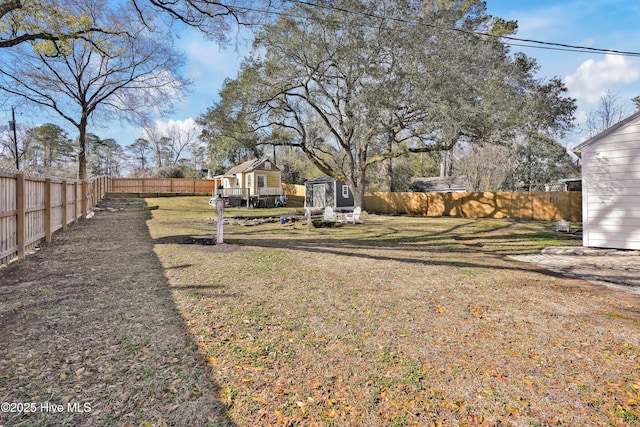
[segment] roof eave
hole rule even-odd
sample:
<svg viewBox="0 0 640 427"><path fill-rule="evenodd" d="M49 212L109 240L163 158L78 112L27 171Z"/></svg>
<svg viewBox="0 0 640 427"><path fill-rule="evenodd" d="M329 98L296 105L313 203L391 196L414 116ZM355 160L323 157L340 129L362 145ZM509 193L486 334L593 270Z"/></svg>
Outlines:
<svg viewBox="0 0 640 427"><path fill-rule="evenodd" d="M639 111L613 125L600 133L590 138L572 149L573 152L580 157L583 150L594 143L603 138L610 135L616 131L637 119L640 118L640 111Z"/></svg>

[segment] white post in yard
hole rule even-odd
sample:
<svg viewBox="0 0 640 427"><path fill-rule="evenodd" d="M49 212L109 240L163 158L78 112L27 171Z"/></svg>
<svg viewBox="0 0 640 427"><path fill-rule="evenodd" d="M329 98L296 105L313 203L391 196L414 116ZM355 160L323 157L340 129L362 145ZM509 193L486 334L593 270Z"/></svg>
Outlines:
<svg viewBox="0 0 640 427"><path fill-rule="evenodd" d="M216 244L220 244L224 243L223 240L223 224L224 218L223 220L224 206L224 199L218 196L215 200L215 204L217 217L216 216L217 229Z"/></svg>

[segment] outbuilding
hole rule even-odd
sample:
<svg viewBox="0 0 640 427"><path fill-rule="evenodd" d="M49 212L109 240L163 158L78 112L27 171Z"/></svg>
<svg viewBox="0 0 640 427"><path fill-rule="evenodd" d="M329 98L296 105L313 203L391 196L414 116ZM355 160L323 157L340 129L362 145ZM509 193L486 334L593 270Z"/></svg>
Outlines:
<svg viewBox="0 0 640 427"><path fill-rule="evenodd" d="M353 194L346 183L331 177L323 176L305 182L305 207L310 208L324 208L328 206L338 210L353 210L355 206L355 199Z"/></svg>
<svg viewBox="0 0 640 427"><path fill-rule="evenodd" d="M213 177L220 183L220 187L216 191L217 195L228 200L232 206L240 206L246 203L248 205L273 207L277 198L284 194L281 182L281 171L268 159L265 158L261 159L253 159L231 168L225 174Z"/></svg>
<svg viewBox="0 0 640 427"><path fill-rule="evenodd" d="M583 246L594 247L640 250L640 111L579 145L573 150L582 158Z"/></svg>
<svg viewBox="0 0 640 427"><path fill-rule="evenodd" d="M471 191L469 188L466 177L462 176L460 177L420 177L415 179L410 186L410 190L416 192L435 192L439 193L460 192L467 192Z"/></svg>

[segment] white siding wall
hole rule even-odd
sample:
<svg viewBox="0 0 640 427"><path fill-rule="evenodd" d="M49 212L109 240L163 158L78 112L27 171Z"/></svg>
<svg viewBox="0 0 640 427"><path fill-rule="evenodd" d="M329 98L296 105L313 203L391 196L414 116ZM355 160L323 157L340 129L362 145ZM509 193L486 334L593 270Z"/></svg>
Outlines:
<svg viewBox="0 0 640 427"><path fill-rule="evenodd" d="M605 136L582 149L583 199L583 246L625 249L640 249L640 117L610 134Z"/></svg>

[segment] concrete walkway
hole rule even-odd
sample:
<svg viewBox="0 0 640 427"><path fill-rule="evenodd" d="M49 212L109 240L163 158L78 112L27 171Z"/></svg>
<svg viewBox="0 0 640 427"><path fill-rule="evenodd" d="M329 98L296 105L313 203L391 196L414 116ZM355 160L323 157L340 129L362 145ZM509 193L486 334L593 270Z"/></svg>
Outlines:
<svg viewBox="0 0 640 427"><path fill-rule="evenodd" d="M590 248L578 247L551 247L544 249L540 254L508 256L511 259L531 263L548 270L572 277L577 277L618 290L640 295L640 251Z"/></svg>

